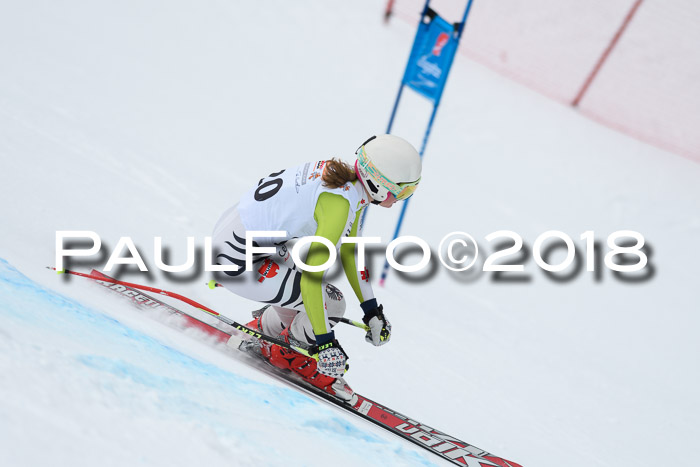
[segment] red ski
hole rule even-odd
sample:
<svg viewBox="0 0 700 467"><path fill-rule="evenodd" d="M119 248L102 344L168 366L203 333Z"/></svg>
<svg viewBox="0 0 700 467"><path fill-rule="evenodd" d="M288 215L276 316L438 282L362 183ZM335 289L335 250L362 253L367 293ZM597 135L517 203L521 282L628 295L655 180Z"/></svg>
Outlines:
<svg viewBox="0 0 700 467"><path fill-rule="evenodd" d="M309 394L326 401L344 410L362 418L454 464L472 467L522 467L521 465L494 455L406 416L359 394L357 402L352 406L305 382L290 371L282 370L270 364L257 354L243 351L257 362L266 363L253 366ZM249 334L249 329L191 300L176 294L145 286L119 281L94 270L90 274L86 274L69 271L64 272L92 279L107 289L130 299L132 303L142 309L158 309L181 317L183 325L187 328L196 328L215 338L216 341L227 343L232 336L238 343L241 337L235 334L237 330ZM210 324L144 293L143 289L180 299L218 318L221 327Z"/></svg>

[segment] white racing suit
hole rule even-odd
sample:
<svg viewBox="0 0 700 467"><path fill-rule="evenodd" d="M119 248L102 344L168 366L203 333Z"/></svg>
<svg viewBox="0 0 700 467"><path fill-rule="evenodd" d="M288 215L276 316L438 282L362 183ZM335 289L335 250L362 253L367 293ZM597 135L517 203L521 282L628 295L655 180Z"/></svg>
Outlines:
<svg viewBox="0 0 700 467"><path fill-rule="evenodd" d="M367 270L357 271L357 247L353 244L341 245L340 240L343 236L361 236L360 218L363 210L370 202L360 182L348 182L344 186L333 189L324 186L321 177L326 161L319 161L305 164L273 174L260 180L257 187L247 192L238 203L224 213L215 226L212 245L216 264L238 266L238 271L217 274L217 279L230 291L240 296L272 306L263 314L262 324L265 334L276 336L289 326L293 338L313 345L316 335L327 334L345 312L346 304L342 293L325 279L325 272L307 272L295 266L285 243L291 239L313 235L325 237L336 247L346 275L360 303L374 299ZM252 270L246 270L246 231L285 231L285 237L255 237L253 246L275 246L275 253L253 254ZM310 247L305 262L310 265L323 265L329 257L328 247L315 241Z"/></svg>

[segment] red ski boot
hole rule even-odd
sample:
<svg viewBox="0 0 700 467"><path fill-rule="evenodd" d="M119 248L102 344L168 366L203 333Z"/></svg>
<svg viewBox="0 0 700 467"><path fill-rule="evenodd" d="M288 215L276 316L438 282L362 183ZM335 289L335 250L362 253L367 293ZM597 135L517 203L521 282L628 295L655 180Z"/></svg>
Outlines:
<svg viewBox="0 0 700 467"><path fill-rule="evenodd" d="M317 370L316 360L274 344L269 347L269 356L265 355L273 365L279 368L291 370L301 376L305 381L318 388L348 403L353 404L357 402L357 397L352 389L343 378L335 378L320 374ZM289 330L287 327L279 336L289 343Z"/></svg>

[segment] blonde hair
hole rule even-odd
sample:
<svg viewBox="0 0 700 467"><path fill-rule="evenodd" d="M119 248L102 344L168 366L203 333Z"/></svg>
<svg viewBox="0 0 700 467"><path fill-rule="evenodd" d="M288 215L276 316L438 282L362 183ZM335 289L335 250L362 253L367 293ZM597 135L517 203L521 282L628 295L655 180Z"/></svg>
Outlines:
<svg viewBox="0 0 700 467"><path fill-rule="evenodd" d="M333 159L326 161L326 166L322 176L323 181L325 186L331 188L338 188L344 185L348 182L355 181L357 178L354 167L346 162L333 158Z"/></svg>

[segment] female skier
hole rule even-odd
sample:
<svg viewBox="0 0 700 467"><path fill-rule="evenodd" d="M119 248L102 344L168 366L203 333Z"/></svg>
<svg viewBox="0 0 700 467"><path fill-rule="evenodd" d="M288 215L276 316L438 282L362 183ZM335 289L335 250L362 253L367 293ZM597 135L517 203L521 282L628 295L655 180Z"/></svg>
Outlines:
<svg viewBox="0 0 700 467"><path fill-rule="evenodd" d="M332 328L344 314L346 306L342 293L325 279L325 272L303 271L295 265L285 244L288 240L312 235L326 238L339 251L343 268L364 313L363 322L369 327L365 339L376 346L386 344L391 336L391 326L374 296L367 270L357 271L357 244L340 242L342 237L359 237L362 233L361 216L369 202L389 209L397 200L408 199L416 189L421 177L421 160L413 145L394 135L379 135L368 139L356 152L357 158L354 167L336 159L312 162L270 174L262 179L219 219L213 235L213 249L218 252L216 264L239 267L237 271L224 273L230 277L220 280L226 288L237 295L268 305L247 326L271 336L279 336L287 342L300 342L311 345L314 359L275 345L260 343L260 352L276 366L294 371L311 384L341 399L353 403L357 398L344 379L347 356L335 337ZM255 237L254 246L275 247L275 254L253 254L253 269L246 270L246 231L284 231L284 237ZM312 242L305 263L311 267L326 264L331 253L323 243Z"/></svg>

